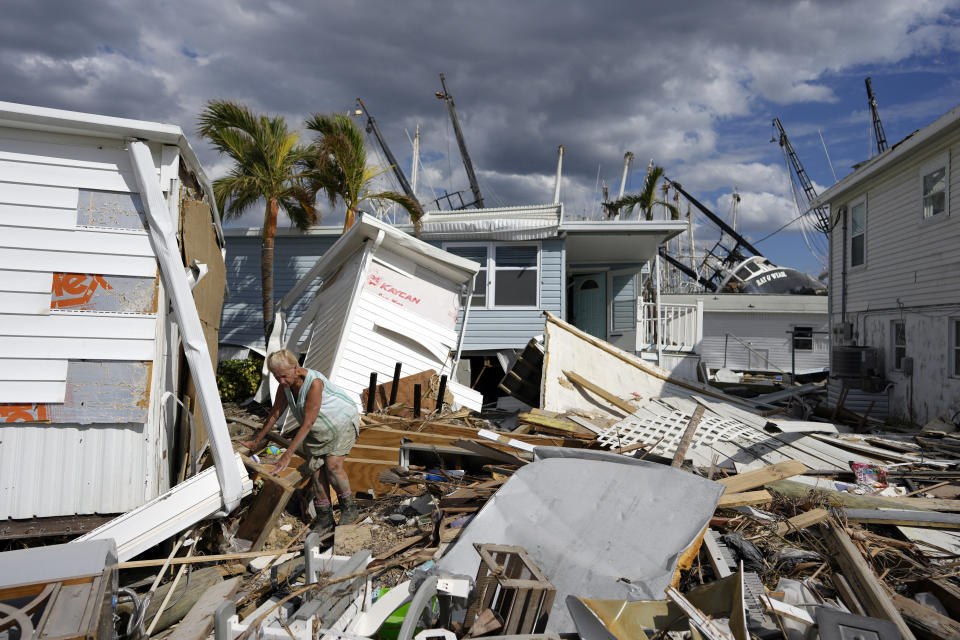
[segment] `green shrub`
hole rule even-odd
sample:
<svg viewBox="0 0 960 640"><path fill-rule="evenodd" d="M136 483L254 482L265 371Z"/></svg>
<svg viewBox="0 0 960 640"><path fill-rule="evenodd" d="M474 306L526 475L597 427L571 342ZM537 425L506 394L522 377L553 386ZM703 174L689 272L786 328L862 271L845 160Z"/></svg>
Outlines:
<svg viewBox="0 0 960 640"><path fill-rule="evenodd" d="M221 401L226 402L240 402L254 395L260 383L263 359L256 355L246 359L235 359L221 361L218 365L216 378Z"/></svg>

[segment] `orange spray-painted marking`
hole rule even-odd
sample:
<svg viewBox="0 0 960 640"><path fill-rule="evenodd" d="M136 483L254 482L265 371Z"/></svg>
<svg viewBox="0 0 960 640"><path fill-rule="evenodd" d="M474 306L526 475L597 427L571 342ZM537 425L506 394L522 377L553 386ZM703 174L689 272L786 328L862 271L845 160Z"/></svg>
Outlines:
<svg viewBox="0 0 960 640"><path fill-rule="evenodd" d="M31 422L45 422L49 421L47 406L44 404L0 404L0 423Z"/></svg>
<svg viewBox="0 0 960 640"><path fill-rule="evenodd" d="M103 275L64 273L54 273L52 291L54 297L51 301L51 308L56 309L77 306L88 303L99 286L108 291L113 288L106 281Z"/></svg>

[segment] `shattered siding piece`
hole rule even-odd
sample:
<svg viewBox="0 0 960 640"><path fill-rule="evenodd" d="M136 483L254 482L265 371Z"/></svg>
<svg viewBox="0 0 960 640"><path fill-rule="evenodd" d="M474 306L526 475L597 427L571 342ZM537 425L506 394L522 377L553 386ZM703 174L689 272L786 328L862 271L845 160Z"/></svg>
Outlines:
<svg viewBox="0 0 960 640"><path fill-rule="evenodd" d="M49 419L48 407L44 404L31 403L29 404L0 404L0 423L35 422L47 422Z"/></svg>
<svg viewBox="0 0 960 640"><path fill-rule="evenodd" d="M104 228L146 230L146 220L142 202L138 193L127 193L80 189L77 210L77 225Z"/></svg>
<svg viewBox="0 0 960 640"><path fill-rule="evenodd" d="M150 386L152 362L92 361L74 360L69 362L64 403L47 405L51 423L60 424L93 424L146 423L148 418Z"/></svg>
<svg viewBox="0 0 960 640"><path fill-rule="evenodd" d="M55 273L53 277L52 293L50 307L56 309L111 312L156 313L158 290L157 279L131 276L63 273Z"/></svg>

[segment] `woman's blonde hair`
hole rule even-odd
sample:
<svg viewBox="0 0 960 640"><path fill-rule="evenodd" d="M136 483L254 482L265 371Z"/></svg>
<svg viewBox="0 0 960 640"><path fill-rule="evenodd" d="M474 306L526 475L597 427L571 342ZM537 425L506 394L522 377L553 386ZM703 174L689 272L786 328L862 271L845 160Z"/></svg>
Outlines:
<svg viewBox="0 0 960 640"><path fill-rule="evenodd" d="M298 367L299 365L298 361L294 354L290 351L285 349L281 349L268 355L267 360L267 366L270 371L275 371L278 369L285 369L291 367Z"/></svg>

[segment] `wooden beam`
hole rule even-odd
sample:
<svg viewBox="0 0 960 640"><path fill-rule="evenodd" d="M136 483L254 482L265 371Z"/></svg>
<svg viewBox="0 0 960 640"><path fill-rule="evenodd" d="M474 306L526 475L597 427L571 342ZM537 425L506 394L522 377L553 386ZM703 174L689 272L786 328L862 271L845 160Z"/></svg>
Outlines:
<svg viewBox="0 0 960 640"><path fill-rule="evenodd" d="M764 489L759 491L725 494L720 498L717 508L731 508L741 506L753 505L766 503L772 501L772 495Z"/></svg>
<svg viewBox="0 0 960 640"><path fill-rule="evenodd" d="M165 640L204 640L213 631L215 610L226 600L232 600L240 585L241 577L236 577L217 584L205 591L183 619Z"/></svg>
<svg viewBox="0 0 960 640"><path fill-rule="evenodd" d="M843 492L816 488L809 485L787 480L782 480L766 484L767 488L792 498L804 498L812 492L825 497L829 504L855 508L872 509L893 509L954 512L960 511L960 500L928 498L915 498L872 496L860 496Z"/></svg>
<svg viewBox="0 0 960 640"><path fill-rule="evenodd" d="M679 469L682 465L686 454L693 440L694 435L705 411L705 406L697 401L697 405L685 429L680 442L678 445L671 463L671 467Z"/></svg>
<svg viewBox="0 0 960 640"><path fill-rule="evenodd" d="M592 432L572 421L561 418L548 416L531 412L524 412L518 414L517 418L519 422L530 424L540 427L545 427L561 431L565 435L592 440L596 438L596 434Z"/></svg>
<svg viewBox="0 0 960 640"><path fill-rule="evenodd" d="M241 552L229 554L222 554L173 558L169 560L169 565L194 564L238 560L269 556L277 556L293 552L298 552L302 550L302 544L282 550L276 550L249 552ZM119 569L124 569L161 566L167 562L166 558L141 560L121 562L117 565Z"/></svg>
<svg viewBox="0 0 960 640"><path fill-rule="evenodd" d="M845 509L846 517L850 522L934 528L941 529L960 529L960 514L925 511L868 509Z"/></svg>
<svg viewBox="0 0 960 640"><path fill-rule="evenodd" d="M860 552L842 527L831 520L819 525L821 534L831 551L834 560L849 583L854 593L869 616L885 619L894 623L905 640L916 640L914 635L891 600L888 592L879 581L869 564L865 561Z"/></svg>
<svg viewBox="0 0 960 640"><path fill-rule="evenodd" d="M628 416L633 414L638 408L608 391L573 372L563 371L564 374L574 383L594 393L616 407Z"/></svg>
<svg viewBox="0 0 960 640"><path fill-rule="evenodd" d="M725 486L725 493L737 493L763 486L769 483L805 473L809 468L799 460L789 460L754 470L717 480L717 482Z"/></svg>
<svg viewBox="0 0 960 640"><path fill-rule="evenodd" d="M955 640L960 637L960 623L929 608L911 599L891 591L890 596L894 605L909 625L925 637L931 637L940 640Z"/></svg>
<svg viewBox="0 0 960 640"><path fill-rule="evenodd" d="M824 521L830 517L830 513L826 510L821 508L816 508L811 510L797 515L784 522L778 523L777 528L778 535L784 535L792 531L799 531Z"/></svg>

